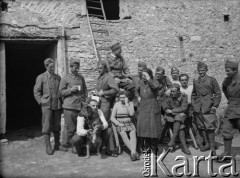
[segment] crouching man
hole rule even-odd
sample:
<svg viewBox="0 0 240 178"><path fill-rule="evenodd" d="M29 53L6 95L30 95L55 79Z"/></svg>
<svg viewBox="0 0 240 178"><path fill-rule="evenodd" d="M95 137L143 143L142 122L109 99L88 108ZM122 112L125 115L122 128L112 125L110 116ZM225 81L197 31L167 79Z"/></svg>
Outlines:
<svg viewBox="0 0 240 178"><path fill-rule="evenodd" d="M98 106L98 102L95 100L91 99L89 102L89 106L91 107L91 111L87 109L83 110L80 112L78 117L77 118L77 127L76 132L72 138L73 145L75 146L76 150L78 155L81 155L81 149L80 149L83 144L87 144L87 135L89 135L92 133L91 124L92 123L100 118L102 124L100 128L102 130L104 130L108 128L108 124L104 116L103 112L99 109L97 108ZM87 148L87 154L86 158L89 158L89 148ZM99 149L98 147L98 151L99 153ZM97 114L97 115L95 114L96 112Z"/></svg>
<svg viewBox="0 0 240 178"><path fill-rule="evenodd" d="M163 108L165 111L165 118L167 122L172 122L173 124L173 135L169 143L168 144L169 147L174 147L177 136L179 135L180 141L181 141L182 149L183 152L188 155L191 155L191 153L187 146L185 138L185 127L184 122L186 118L186 114L185 113L188 107L188 104L187 95L180 92L180 85L175 83L171 85L171 93L169 97L167 98L163 104Z"/></svg>

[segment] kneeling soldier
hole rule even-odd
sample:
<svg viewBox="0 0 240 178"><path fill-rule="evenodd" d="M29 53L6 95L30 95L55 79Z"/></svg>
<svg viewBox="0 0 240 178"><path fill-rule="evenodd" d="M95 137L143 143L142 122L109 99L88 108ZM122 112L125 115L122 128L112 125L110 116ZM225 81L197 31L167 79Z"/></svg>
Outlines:
<svg viewBox="0 0 240 178"><path fill-rule="evenodd" d="M176 139L179 134L180 142L181 140L182 150L183 152L188 155L191 155L191 153L187 146L185 138L185 127L184 122L186 118L186 114L185 113L188 107L187 95L184 94L180 92L180 85L175 83L171 85L171 93L169 97L167 98L166 99L163 105L163 109L165 110L165 118L167 121L168 122L173 122L173 135L170 142L168 144L169 147L173 147L175 144Z"/></svg>

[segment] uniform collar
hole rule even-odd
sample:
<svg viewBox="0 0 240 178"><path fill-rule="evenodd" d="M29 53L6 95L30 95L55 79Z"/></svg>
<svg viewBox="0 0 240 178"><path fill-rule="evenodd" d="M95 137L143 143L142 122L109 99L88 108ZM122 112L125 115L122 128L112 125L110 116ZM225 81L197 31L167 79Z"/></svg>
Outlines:
<svg viewBox="0 0 240 178"><path fill-rule="evenodd" d="M208 76L207 73L203 78L199 77L198 78L198 82L204 82Z"/></svg>
<svg viewBox="0 0 240 178"><path fill-rule="evenodd" d="M49 80L51 77L56 78L55 76L56 76L54 72L52 75L47 71L46 70L46 74Z"/></svg>
<svg viewBox="0 0 240 178"><path fill-rule="evenodd" d="M238 81L239 75L239 73L237 73L232 79L232 84L234 84Z"/></svg>
<svg viewBox="0 0 240 178"><path fill-rule="evenodd" d="M69 71L69 76L74 79L74 78L78 76L77 74L77 76L73 74L70 72Z"/></svg>
<svg viewBox="0 0 240 178"><path fill-rule="evenodd" d="M99 76L98 79L102 79L101 80L108 74L107 72L104 74Z"/></svg>

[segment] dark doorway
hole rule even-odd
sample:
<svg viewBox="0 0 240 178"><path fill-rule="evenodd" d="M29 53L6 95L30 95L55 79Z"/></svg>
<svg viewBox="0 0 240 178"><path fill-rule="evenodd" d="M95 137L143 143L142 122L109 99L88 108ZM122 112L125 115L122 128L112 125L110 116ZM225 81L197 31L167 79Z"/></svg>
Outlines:
<svg viewBox="0 0 240 178"><path fill-rule="evenodd" d="M33 89L35 82L37 76L45 71L43 62L48 56L56 60L56 42L37 41L29 42L16 41L14 42L6 42L6 87L7 109L7 114L6 127L7 131L32 127L41 127L41 109L35 100L33 94Z"/></svg>

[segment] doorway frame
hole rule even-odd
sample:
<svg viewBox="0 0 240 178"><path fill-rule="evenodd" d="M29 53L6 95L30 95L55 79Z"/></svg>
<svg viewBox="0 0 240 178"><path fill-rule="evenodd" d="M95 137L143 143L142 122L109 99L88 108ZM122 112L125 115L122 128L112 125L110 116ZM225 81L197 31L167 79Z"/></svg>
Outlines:
<svg viewBox="0 0 240 178"><path fill-rule="evenodd" d="M0 134L5 134L6 132L6 128L7 114L6 110L7 106L6 89L6 52L5 43L10 41L13 42L42 42L57 43L56 47L57 49L57 55L55 61L55 63L56 67L55 72L62 77L66 75L67 74L67 70L66 49L66 45L64 37L59 39L0 39Z"/></svg>

